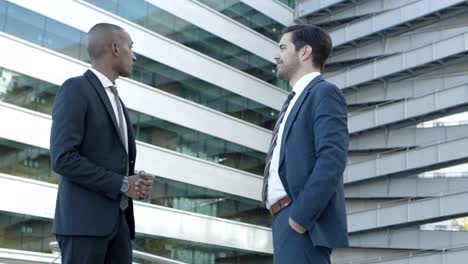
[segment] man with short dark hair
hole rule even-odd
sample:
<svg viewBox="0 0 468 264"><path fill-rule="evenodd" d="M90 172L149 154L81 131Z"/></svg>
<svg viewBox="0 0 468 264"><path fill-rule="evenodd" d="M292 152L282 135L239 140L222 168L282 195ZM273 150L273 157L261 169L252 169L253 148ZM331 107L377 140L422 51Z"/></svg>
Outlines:
<svg viewBox="0 0 468 264"><path fill-rule="evenodd" d="M321 73L332 48L332 43L328 34L318 27L311 25L296 25L285 28L279 44L279 52L275 58L277 65L277 77L288 81L293 88L286 100L277 121L266 160L262 198L274 218L272 223L274 254L274 263L283 264L293 263L298 264L305 263L321 264L330 263L330 255L333 248L348 246L343 180L342 176L346 165L349 136L347 126L347 108L344 96L339 88L323 79Z"/></svg>
<svg viewBox="0 0 468 264"><path fill-rule="evenodd" d="M55 100L52 116L52 124L50 144L52 167L60 176L53 229L58 241L62 256L62 263L94 263L98 264L111 263L132 264L132 249L130 240L135 237L135 229L132 199L146 197L152 189L153 179L145 174L134 175L136 147L131 124L128 113L118 94L115 80L120 76L126 77L130 76L135 57L132 51L133 42L129 34L119 26L103 23L92 27L87 36L87 46L93 67L87 71L83 75L66 80L60 89Z"/></svg>

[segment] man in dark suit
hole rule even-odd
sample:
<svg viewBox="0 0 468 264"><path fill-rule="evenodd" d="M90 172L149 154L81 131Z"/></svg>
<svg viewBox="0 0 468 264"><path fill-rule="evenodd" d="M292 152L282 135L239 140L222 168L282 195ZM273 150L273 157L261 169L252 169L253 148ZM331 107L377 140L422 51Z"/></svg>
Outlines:
<svg viewBox="0 0 468 264"><path fill-rule="evenodd" d="M318 27L310 25L295 25L284 29L279 45L279 52L275 58L277 65L277 77L288 81L293 88L280 113L267 156L264 177L263 199L274 218L272 223L274 254L274 262L281 264L295 263L293 264L310 263L317 264L330 263L330 255L333 248L348 246L347 228L342 174L345 169L349 136L347 128L347 108L344 96L339 88L323 79L320 74L332 48L331 40L328 34Z"/></svg>
<svg viewBox="0 0 468 264"><path fill-rule="evenodd" d="M152 188L152 178L143 174L134 175L136 147L129 116L125 107L118 95L115 80L120 76L126 77L130 75L135 56L132 51L133 43L129 34L123 29L115 25L102 23L96 25L88 32L87 47L93 66L81 76L69 79L62 85L56 97L52 115L53 119L50 142L51 159L53 168L60 176L53 229L61 249L62 263L132 263L131 239L135 237L135 229L132 199L146 197Z"/></svg>

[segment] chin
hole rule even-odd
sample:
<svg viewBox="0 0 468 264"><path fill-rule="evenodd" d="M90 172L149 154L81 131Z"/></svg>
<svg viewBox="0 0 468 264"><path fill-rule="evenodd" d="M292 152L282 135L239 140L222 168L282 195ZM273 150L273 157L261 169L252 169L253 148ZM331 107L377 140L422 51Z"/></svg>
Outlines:
<svg viewBox="0 0 468 264"><path fill-rule="evenodd" d="M131 72L123 72L119 74L121 75L119 76L124 77L130 77L131 76Z"/></svg>
<svg viewBox="0 0 468 264"><path fill-rule="evenodd" d="M276 75L277 78L282 80L289 81L289 77L288 79L287 74L285 74L282 72L277 72Z"/></svg>

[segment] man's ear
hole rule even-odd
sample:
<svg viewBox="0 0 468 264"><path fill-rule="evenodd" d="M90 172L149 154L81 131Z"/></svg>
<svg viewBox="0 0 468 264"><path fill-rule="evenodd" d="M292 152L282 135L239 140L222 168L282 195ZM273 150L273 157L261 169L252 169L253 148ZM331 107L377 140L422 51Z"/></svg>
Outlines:
<svg viewBox="0 0 468 264"><path fill-rule="evenodd" d="M312 55L312 47L309 45L305 45L305 46L301 48L300 52L300 56L303 61L308 60Z"/></svg>
<svg viewBox="0 0 468 264"><path fill-rule="evenodd" d="M118 56L120 52L119 48L116 42L112 42L112 47L111 45L112 51L113 54Z"/></svg>

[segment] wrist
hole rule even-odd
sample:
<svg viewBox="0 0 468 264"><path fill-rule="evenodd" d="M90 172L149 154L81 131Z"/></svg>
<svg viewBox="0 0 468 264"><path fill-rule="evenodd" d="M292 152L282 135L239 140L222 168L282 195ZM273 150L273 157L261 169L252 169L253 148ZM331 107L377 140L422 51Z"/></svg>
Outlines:
<svg viewBox="0 0 468 264"><path fill-rule="evenodd" d="M298 233L302 234L306 231L304 227L303 227L297 223L291 218L289 218L289 224L292 228L293 229Z"/></svg>
<svg viewBox="0 0 468 264"><path fill-rule="evenodd" d="M129 183L128 176L124 176L122 182L122 184L120 190L123 193L127 193L129 189Z"/></svg>

